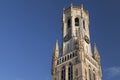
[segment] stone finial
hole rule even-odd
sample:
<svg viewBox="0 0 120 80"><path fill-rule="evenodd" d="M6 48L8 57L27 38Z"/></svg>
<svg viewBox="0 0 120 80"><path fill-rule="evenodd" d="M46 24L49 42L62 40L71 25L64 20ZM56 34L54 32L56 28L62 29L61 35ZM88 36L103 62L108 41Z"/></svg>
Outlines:
<svg viewBox="0 0 120 80"><path fill-rule="evenodd" d="M58 41L57 39L56 41L54 50L59 50Z"/></svg>
<svg viewBox="0 0 120 80"><path fill-rule="evenodd" d="M99 54L98 50L96 46L96 43L94 43L94 54L98 56L99 56Z"/></svg>
<svg viewBox="0 0 120 80"><path fill-rule="evenodd" d="M51 71L52 75L55 73L55 67L56 63L55 62L56 60L59 56L59 51L58 40L56 40L56 41L53 53L52 62L52 73Z"/></svg>

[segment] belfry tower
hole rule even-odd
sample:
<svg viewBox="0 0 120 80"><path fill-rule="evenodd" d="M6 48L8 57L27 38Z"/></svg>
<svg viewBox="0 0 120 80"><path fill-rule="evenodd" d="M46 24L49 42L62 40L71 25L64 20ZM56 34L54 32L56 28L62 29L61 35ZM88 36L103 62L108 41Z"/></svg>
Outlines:
<svg viewBox="0 0 120 80"><path fill-rule="evenodd" d="M63 48L59 49L58 42L57 40L55 46L53 53L52 64L52 80L102 80L102 74L101 69L100 58L99 53L97 49L96 44L94 44L94 50L92 53L91 48L90 38L89 29L89 16L88 11L84 10L82 5L80 6L73 6L71 3L71 6L69 8L65 9L63 9L62 24L62 47Z"/></svg>

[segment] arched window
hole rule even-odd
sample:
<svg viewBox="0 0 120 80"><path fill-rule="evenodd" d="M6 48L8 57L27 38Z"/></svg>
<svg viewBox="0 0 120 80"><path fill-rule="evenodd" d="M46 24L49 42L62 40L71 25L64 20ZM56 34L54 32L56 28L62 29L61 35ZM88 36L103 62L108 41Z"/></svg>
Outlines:
<svg viewBox="0 0 120 80"><path fill-rule="evenodd" d="M75 18L75 26L79 26L79 18Z"/></svg>
<svg viewBox="0 0 120 80"><path fill-rule="evenodd" d="M61 76L61 80L65 80L65 66L62 67Z"/></svg>
<svg viewBox="0 0 120 80"><path fill-rule="evenodd" d="M70 28L71 26L71 19L68 19L67 23L67 27Z"/></svg>
<svg viewBox="0 0 120 80"><path fill-rule="evenodd" d="M68 80L73 80L73 70L71 62L69 65L68 72Z"/></svg>

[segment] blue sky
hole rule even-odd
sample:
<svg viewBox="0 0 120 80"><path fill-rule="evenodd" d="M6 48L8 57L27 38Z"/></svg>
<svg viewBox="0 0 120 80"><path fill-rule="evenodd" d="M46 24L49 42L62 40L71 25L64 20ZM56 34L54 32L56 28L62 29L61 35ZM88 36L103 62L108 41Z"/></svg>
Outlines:
<svg viewBox="0 0 120 80"><path fill-rule="evenodd" d="M118 0L65 0L0 0L0 80L51 80L51 64L52 52L56 39L60 40L59 41L60 46L61 44L61 23L62 11L63 7L68 7L71 3L71 2L75 5L79 5L83 4L85 9L89 10L90 20L90 28L91 40L92 46L94 42L96 42L99 52L101 56L101 61L103 73L103 80L120 80L120 49L119 44L120 46L120 19L120 1Z"/></svg>

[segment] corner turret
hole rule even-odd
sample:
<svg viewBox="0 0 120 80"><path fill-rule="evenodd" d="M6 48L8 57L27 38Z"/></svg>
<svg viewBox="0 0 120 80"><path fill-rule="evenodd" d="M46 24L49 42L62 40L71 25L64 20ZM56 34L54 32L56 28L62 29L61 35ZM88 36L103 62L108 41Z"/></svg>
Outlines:
<svg viewBox="0 0 120 80"><path fill-rule="evenodd" d="M59 56L59 51L58 40L57 40L55 44L54 51L53 50L53 55L54 59L57 59Z"/></svg>
<svg viewBox="0 0 120 80"><path fill-rule="evenodd" d="M57 58L59 58L59 51L58 40L57 40L55 44L54 50L53 50L52 63L52 76L55 72L55 70L56 62Z"/></svg>

